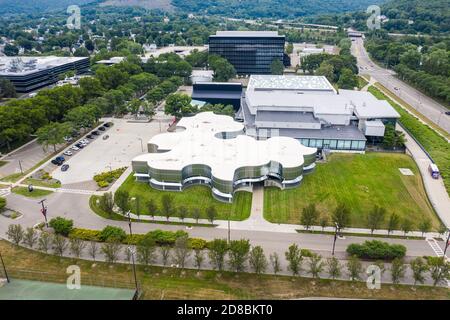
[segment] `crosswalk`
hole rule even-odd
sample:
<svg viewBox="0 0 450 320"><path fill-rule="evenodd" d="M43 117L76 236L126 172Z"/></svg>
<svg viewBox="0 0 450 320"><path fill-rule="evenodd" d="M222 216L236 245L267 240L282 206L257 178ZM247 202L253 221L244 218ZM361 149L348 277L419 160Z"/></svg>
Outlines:
<svg viewBox="0 0 450 320"><path fill-rule="evenodd" d="M5 189L0 189L0 197L5 197L9 195L11 193L10 188L3 188Z"/></svg>
<svg viewBox="0 0 450 320"><path fill-rule="evenodd" d="M427 242L438 257L442 257L444 256L444 252L441 247L434 238L427 238L426 240ZM450 287L450 280L447 280L447 286ZM448 261L449 260L446 256L446 260Z"/></svg>
<svg viewBox="0 0 450 320"><path fill-rule="evenodd" d="M66 193L80 194L89 195L93 195L98 193L99 192L86 190L74 189L63 188L59 188L55 190L57 191L55 192Z"/></svg>

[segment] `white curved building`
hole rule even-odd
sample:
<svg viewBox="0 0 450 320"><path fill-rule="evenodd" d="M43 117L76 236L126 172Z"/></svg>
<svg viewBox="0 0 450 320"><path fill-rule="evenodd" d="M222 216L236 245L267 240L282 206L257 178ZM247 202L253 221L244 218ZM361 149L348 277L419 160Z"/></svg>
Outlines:
<svg viewBox="0 0 450 320"><path fill-rule="evenodd" d="M251 185L257 182L264 182L284 188L298 186L302 179L304 170L310 170L314 168L315 164L316 149L303 146L298 140L287 137L275 137L265 140L257 140L244 134L244 124L234 121L230 116L218 115L211 112L204 112L191 117L182 118L178 124L176 132L160 134L152 138L148 143L148 153L137 157L131 162L137 180L148 182L152 187L163 190L181 190L185 187L195 184L206 184L211 187L214 197L222 201L232 202L233 194L237 189Z"/></svg>

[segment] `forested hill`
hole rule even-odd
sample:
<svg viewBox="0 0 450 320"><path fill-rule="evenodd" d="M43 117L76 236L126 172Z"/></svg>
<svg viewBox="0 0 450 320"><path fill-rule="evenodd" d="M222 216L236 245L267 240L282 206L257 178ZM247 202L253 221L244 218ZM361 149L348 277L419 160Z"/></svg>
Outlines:
<svg viewBox="0 0 450 320"><path fill-rule="evenodd" d="M82 5L88 3L95 2L98 0L0 0L0 15L5 14L27 14L43 12L53 10L63 10L71 5Z"/></svg>
<svg viewBox="0 0 450 320"><path fill-rule="evenodd" d="M365 9L370 5L384 2L384 0L245 0L172 0L172 5L185 12L214 14L238 18L290 18L328 13L340 13Z"/></svg>
<svg viewBox="0 0 450 320"><path fill-rule="evenodd" d="M417 33L436 34L450 33L450 0L391 0L381 5L381 15L387 18L382 25L382 29L394 33L404 33L413 34ZM357 12L342 14L327 14L311 18L310 22L325 24L336 24L354 27L359 30L366 30L366 22L369 15L363 10Z"/></svg>

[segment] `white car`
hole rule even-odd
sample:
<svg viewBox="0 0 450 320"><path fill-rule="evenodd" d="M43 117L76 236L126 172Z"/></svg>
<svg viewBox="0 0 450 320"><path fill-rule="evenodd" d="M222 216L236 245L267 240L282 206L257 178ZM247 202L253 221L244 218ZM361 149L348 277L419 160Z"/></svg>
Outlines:
<svg viewBox="0 0 450 320"><path fill-rule="evenodd" d="M89 141L86 139L81 140L82 143L89 144Z"/></svg>
<svg viewBox="0 0 450 320"><path fill-rule="evenodd" d="M75 151L78 151L80 149L78 147L74 146L72 146L71 149Z"/></svg>
<svg viewBox="0 0 450 320"><path fill-rule="evenodd" d="M71 156L74 154L69 150L66 150L64 153L64 155Z"/></svg>

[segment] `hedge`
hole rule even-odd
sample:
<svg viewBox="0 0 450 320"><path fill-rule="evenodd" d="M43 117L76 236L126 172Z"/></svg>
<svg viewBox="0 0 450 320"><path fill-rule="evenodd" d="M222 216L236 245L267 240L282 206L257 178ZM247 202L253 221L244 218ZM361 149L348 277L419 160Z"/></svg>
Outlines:
<svg viewBox="0 0 450 320"><path fill-rule="evenodd" d="M347 248L347 253L352 256L355 255L359 258L365 259L369 259L392 260L396 258L403 258L406 253L406 247L402 245L396 244L389 244L389 243L376 240L366 241L362 244L350 244Z"/></svg>
<svg viewBox="0 0 450 320"><path fill-rule="evenodd" d="M179 237L188 236L186 232L181 230L173 232L173 231L154 230L149 232L146 234L135 234L131 236L126 234L125 237L121 238L119 242L126 244L137 245L142 240L147 237L151 238L157 245L164 246L173 246L175 242ZM116 229L124 230L117 227L107 226L102 231L77 228L75 228L70 232L69 237L87 241L105 242L111 235L115 236L122 233ZM198 238L189 238L188 243L189 247L193 249L205 249L208 243L206 240Z"/></svg>
<svg viewBox="0 0 450 320"><path fill-rule="evenodd" d="M49 223L49 226L54 229L55 233L65 236L68 236L73 229L73 220L66 219L62 217L56 217L52 219L51 219Z"/></svg>

